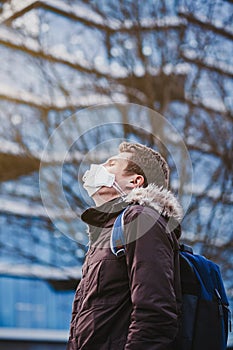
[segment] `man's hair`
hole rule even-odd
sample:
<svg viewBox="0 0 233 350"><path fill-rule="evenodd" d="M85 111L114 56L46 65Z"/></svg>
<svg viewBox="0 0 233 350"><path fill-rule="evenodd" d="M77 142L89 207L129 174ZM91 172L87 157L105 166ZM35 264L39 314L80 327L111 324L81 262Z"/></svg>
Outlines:
<svg viewBox="0 0 233 350"><path fill-rule="evenodd" d="M119 146L120 153L125 152L131 153L132 155L128 161L128 164L124 170L128 174L138 174L144 176L144 182L143 187L147 187L149 183L153 183L158 186L168 188L169 178L169 168L167 163L160 153L148 147L138 143L122 142Z"/></svg>

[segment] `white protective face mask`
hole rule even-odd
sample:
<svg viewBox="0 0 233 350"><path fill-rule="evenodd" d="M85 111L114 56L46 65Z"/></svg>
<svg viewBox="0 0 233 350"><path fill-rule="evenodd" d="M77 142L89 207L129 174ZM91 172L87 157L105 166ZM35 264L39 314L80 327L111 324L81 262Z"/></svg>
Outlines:
<svg viewBox="0 0 233 350"><path fill-rule="evenodd" d="M88 194L91 198L102 186L111 187L115 188L120 194L122 196L126 195L125 194L125 193L116 182L115 179L115 175L108 172L104 166L99 164L92 164L89 171L88 169L84 174L82 179L84 182L84 187L88 193Z"/></svg>

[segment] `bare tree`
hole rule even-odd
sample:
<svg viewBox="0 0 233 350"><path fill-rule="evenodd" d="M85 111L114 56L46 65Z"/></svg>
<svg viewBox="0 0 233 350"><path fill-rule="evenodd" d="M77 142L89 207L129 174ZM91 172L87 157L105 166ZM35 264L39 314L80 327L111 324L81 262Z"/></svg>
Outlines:
<svg viewBox="0 0 233 350"><path fill-rule="evenodd" d="M70 115L87 107L106 102L128 102L151 108L161 113L179 130L191 155L194 172L193 197L191 205L183 223L183 241L194 245L197 250L220 263L231 288L230 271L232 267L232 197L231 193L232 151L232 79L233 71L230 61L232 54L232 3L227 1L187 2L183 0L142 2L138 1L109 1L104 4L100 1L56 1L33 1L20 5L14 0L1 2L0 49L4 55L5 61L1 69L3 78L0 88L2 130L1 137L6 142L17 144L21 153L12 154L3 149L0 157L2 170L1 182L38 171L41 152L53 130ZM114 137L138 140L161 150L168 158L172 169L171 186L176 190L175 167L169 155L168 149L152 136L158 133L158 126L153 118L147 117L149 132L140 127L143 116L129 115L118 105L123 127L119 130L108 127L99 127L82 136L70 149L71 156L64 166L63 187L68 201L73 209L83 210L86 204L76 187L77 171L84 156L90 149ZM160 125L160 132L166 140L166 144L175 147L175 142L166 131L165 125ZM60 138L64 145L69 144L71 129L61 130ZM184 187L183 200L192 190L189 186ZM57 162L48 162L48 168L55 169ZM76 122L75 127L78 134L81 126ZM13 170L12 161L16 162ZM38 195L36 201L41 202Z"/></svg>

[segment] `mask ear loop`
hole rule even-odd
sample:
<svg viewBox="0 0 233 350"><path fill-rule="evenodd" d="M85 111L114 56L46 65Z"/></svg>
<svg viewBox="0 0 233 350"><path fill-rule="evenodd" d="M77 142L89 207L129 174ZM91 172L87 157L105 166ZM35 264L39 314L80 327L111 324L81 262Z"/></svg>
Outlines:
<svg viewBox="0 0 233 350"><path fill-rule="evenodd" d="M117 183L117 182L114 181L113 186L112 184L113 188L114 188L119 192L121 196L126 196L126 194Z"/></svg>

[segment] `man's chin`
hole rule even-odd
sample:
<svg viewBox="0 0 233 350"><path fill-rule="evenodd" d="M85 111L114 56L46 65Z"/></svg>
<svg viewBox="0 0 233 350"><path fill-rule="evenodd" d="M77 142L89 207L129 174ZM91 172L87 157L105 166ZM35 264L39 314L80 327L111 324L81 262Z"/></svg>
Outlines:
<svg viewBox="0 0 233 350"><path fill-rule="evenodd" d="M104 186L100 188L96 193L96 195L103 195L108 194L106 195L111 195L115 196L117 194L116 190L112 187L110 187Z"/></svg>
<svg viewBox="0 0 233 350"><path fill-rule="evenodd" d="M112 199L119 197L119 195L114 188L111 188L109 187L104 186L100 188L92 197L96 204L97 203L103 203L111 200Z"/></svg>

